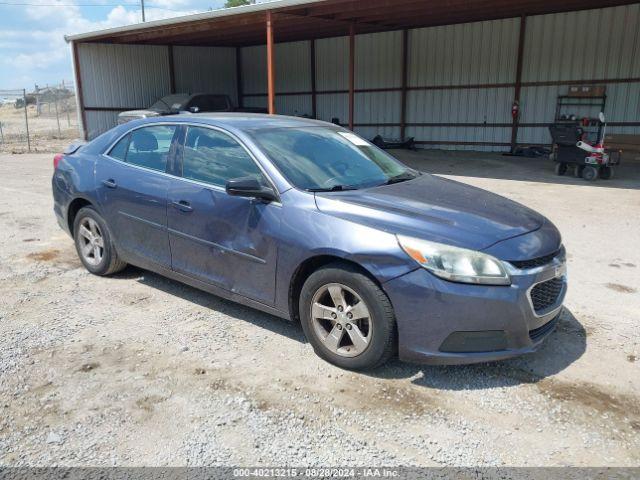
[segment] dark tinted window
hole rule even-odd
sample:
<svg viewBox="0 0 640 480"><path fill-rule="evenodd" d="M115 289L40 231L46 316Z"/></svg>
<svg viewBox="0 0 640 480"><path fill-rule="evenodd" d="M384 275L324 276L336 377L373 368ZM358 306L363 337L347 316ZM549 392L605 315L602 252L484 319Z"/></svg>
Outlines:
<svg viewBox="0 0 640 480"><path fill-rule="evenodd" d="M118 141L118 142L111 150L108 154L111 157L123 161L125 161L127 151L129 144L130 135L128 134Z"/></svg>
<svg viewBox="0 0 640 480"><path fill-rule="evenodd" d="M157 126L147 127L134 130L130 135L130 140L125 161L132 164L154 170L164 172L166 169L167 160L171 146L172 140L176 130L176 126L159 125Z"/></svg>
<svg viewBox="0 0 640 480"><path fill-rule="evenodd" d="M149 109L163 112L176 111L182 110L184 106L190 97L188 94L172 94L164 97L156 101Z"/></svg>
<svg viewBox="0 0 640 480"><path fill-rule="evenodd" d="M263 177L259 168L243 147L230 136L215 130L197 127L190 127L187 134L183 157L183 177L217 186L225 187L227 180L251 176L263 181Z"/></svg>
<svg viewBox="0 0 640 480"><path fill-rule="evenodd" d="M189 104L189 108L194 107L198 107L200 112L208 112L223 111L228 109L228 104L227 97L223 95L200 95L195 97Z"/></svg>

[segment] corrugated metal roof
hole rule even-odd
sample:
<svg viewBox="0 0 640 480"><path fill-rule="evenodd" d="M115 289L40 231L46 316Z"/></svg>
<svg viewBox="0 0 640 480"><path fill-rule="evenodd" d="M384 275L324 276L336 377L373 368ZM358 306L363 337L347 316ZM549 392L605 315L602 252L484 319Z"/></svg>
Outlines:
<svg viewBox="0 0 640 480"><path fill-rule="evenodd" d="M355 26L356 34L362 34L517 17L523 15L535 15L598 8L633 3L633 0L546 0L457 0L445 2L437 0L325 0L278 0L247 6L224 9L75 35L66 36L67 41L166 45L217 46L247 46L265 43L265 20L266 12L274 13L275 37L277 42L285 42L335 37L347 34L351 24Z"/></svg>
<svg viewBox="0 0 640 480"><path fill-rule="evenodd" d="M65 35L66 42L91 40L96 37L131 32L136 32L159 27L171 25L176 25L204 20L236 16L250 13L263 12L284 7L299 6L315 3L321 3L325 0L274 0L256 4L236 7L218 9L201 13L181 16L112 28L71 35Z"/></svg>

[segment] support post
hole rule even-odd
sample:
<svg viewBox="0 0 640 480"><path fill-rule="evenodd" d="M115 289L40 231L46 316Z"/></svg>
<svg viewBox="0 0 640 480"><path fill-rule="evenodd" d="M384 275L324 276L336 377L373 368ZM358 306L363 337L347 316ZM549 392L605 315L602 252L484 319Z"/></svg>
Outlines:
<svg viewBox="0 0 640 480"><path fill-rule="evenodd" d="M242 63L242 47L236 47L236 80L237 100L239 108L244 108L243 78Z"/></svg>
<svg viewBox="0 0 640 480"><path fill-rule="evenodd" d="M173 45L169 45L168 48L169 75L170 85L170 94L176 94L175 73L174 54L174 50Z"/></svg>
<svg viewBox="0 0 640 480"><path fill-rule="evenodd" d="M61 132L59 115L58 102L58 88L57 86L53 88L54 99L54 103L56 118L57 125L58 135L61 136Z"/></svg>
<svg viewBox="0 0 640 480"><path fill-rule="evenodd" d="M406 28L403 32L402 53L402 60L401 101L400 138L402 142L406 139L406 127L407 105L408 70L408 48L409 32Z"/></svg>
<svg viewBox="0 0 640 480"><path fill-rule="evenodd" d="M27 102L26 91L27 90L23 89L24 112L26 130L26 134L28 150L29 152L31 151L30 146L30 136L29 132L28 115Z"/></svg>
<svg viewBox="0 0 640 480"><path fill-rule="evenodd" d="M66 88L65 83L63 78L62 83L62 90L65 95L64 104L64 109L66 113L67 123L67 127L71 127L70 117L69 112L69 105L68 96L66 96Z"/></svg>
<svg viewBox="0 0 640 480"><path fill-rule="evenodd" d="M517 115L513 115L511 141L511 153L514 153L517 147L517 139L518 135L520 110L519 109L521 96L522 80L523 58L526 34L526 16L522 15L520 19L519 39L518 48L518 54L516 68L514 102L518 107L518 111Z"/></svg>
<svg viewBox="0 0 640 480"><path fill-rule="evenodd" d="M355 101L355 23L350 23L349 36L349 96L348 100L349 104L349 129L353 131L354 127Z"/></svg>
<svg viewBox="0 0 640 480"><path fill-rule="evenodd" d="M276 114L275 103L275 82L274 59L274 40L273 21L272 12L268 10L267 15L267 63L268 85L268 108L269 114Z"/></svg>
<svg viewBox="0 0 640 480"><path fill-rule="evenodd" d="M311 80L311 92L312 114L312 118L317 119L317 95L316 72L316 46L315 41L313 38L310 42L310 58Z"/></svg>
<svg viewBox="0 0 640 480"><path fill-rule="evenodd" d="M80 124L82 139L84 140L88 140L87 130L86 115L84 104L81 76L80 70L81 68L78 55L78 48L76 42L72 42L71 47L72 48L74 72L75 78L75 84L77 107L79 115L78 116Z"/></svg>

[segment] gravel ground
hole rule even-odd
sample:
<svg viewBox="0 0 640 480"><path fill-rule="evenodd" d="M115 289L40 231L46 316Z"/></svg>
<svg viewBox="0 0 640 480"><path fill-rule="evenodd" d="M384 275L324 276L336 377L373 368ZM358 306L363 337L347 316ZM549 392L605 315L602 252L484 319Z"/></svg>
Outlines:
<svg viewBox="0 0 640 480"><path fill-rule="evenodd" d="M50 155L0 156L4 174L0 194L0 465L52 466L319 465L524 466L528 465L635 466L640 464L640 221L640 167L621 169L619 179L589 185L579 179L554 177L547 162L494 156L429 152L402 154L409 164L507 195L544 213L562 230L569 253L570 289L565 314L557 330L536 354L499 363L458 367L424 367L396 362L369 374L355 374L332 367L316 357L297 326L132 267L112 278L96 278L81 268L70 239L58 228L52 212Z"/></svg>

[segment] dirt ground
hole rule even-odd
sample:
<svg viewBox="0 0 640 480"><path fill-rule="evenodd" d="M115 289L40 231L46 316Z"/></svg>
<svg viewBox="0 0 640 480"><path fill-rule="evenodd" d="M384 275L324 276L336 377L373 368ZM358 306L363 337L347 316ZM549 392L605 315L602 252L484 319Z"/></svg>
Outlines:
<svg viewBox="0 0 640 480"><path fill-rule="evenodd" d="M297 326L132 267L112 278L98 278L83 271L70 238L59 229L53 216L50 186L52 155L0 155L3 178L0 190L0 465L137 466L229 465L276 466L396 465L639 466L640 454L640 165L623 165L616 179L589 184L580 179L554 176L549 161L511 158L488 154L398 153L413 166L500 193L542 212L562 231L569 258L570 289L560 326L536 354L499 363L450 367L426 367L395 362L374 372L355 374L336 369L316 357Z"/></svg>
<svg viewBox="0 0 640 480"><path fill-rule="evenodd" d="M41 113L37 114L36 105L29 105L27 109L31 152L60 152L75 139L79 136L77 124L77 117L74 98L69 99L62 99L58 105L58 114L56 118L55 105L49 103L41 105ZM23 107L16 109L13 103L8 103L0 106L0 124L2 131L0 138L0 153L24 153L28 151L25 119Z"/></svg>

